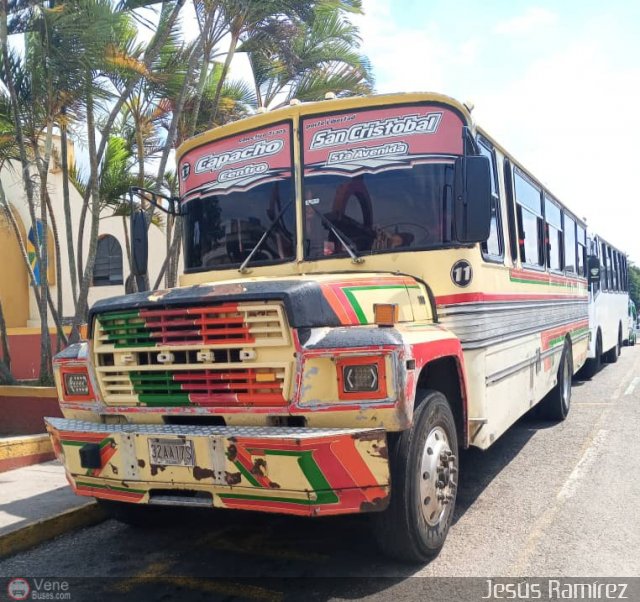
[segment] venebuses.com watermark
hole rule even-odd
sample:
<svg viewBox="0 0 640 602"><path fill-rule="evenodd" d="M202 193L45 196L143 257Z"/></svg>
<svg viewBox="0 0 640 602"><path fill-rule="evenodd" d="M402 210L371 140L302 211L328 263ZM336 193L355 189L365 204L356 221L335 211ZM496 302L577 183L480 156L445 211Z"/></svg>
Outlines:
<svg viewBox="0 0 640 602"><path fill-rule="evenodd" d="M70 585L68 581L63 579L41 578L12 578L7 585L7 593L10 600L22 601L25 600L71 600Z"/></svg>

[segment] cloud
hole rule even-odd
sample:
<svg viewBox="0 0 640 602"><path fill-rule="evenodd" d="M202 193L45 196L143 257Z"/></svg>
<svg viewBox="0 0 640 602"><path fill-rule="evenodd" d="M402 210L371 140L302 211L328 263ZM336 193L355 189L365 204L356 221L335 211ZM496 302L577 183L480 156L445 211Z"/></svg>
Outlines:
<svg viewBox="0 0 640 602"><path fill-rule="evenodd" d="M515 77L476 97L476 117L484 126L564 203L581 217L587 217L590 228L629 254L636 262L640 261L640 241L637 235L637 225L625 217L631 215L635 202L630 194L629 177L637 171L635 146L640 131L628 118L628 112L640 94L640 66L620 67L606 55L611 42L608 38L596 39L588 30L572 39L566 47L542 59L532 62Z"/></svg>
<svg viewBox="0 0 640 602"><path fill-rule="evenodd" d="M547 27L556 23L557 19L557 15L551 11L538 7L529 7L523 14L507 19L498 22L493 29L494 33L503 35L516 36L536 32L543 28Z"/></svg>
<svg viewBox="0 0 640 602"><path fill-rule="evenodd" d="M591 13L572 20L570 27L554 27L561 15L533 7L516 17L492 25L501 35L481 37L470 29L452 29L453 16L439 15L420 19L399 14L387 0L378 0L366 5L367 13L360 23L364 42L363 51L372 59L378 92L430 90L475 102L474 118L578 216L586 216L593 231L599 233L640 263L640 240L635 222L638 202L631 183L637 171L636 149L640 128L632 116L636 100L640 95L640 67L630 57L638 54L638 37L624 30L628 19L620 12ZM522 34L521 43L505 46L505 35ZM545 38L524 34L538 31L547 28Z"/></svg>
<svg viewBox="0 0 640 602"><path fill-rule="evenodd" d="M398 11L394 9L394 3L388 0L378 0L367 5L365 17L354 17L354 22L359 26L363 40L362 50L370 59L374 67L376 76L376 88L379 93L410 91L436 91L445 93L451 70L461 65L467 66L475 62L481 47L481 38L475 34L459 44L451 39L442 28L433 22L417 19L413 25L400 24L397 20Z"/></svg>

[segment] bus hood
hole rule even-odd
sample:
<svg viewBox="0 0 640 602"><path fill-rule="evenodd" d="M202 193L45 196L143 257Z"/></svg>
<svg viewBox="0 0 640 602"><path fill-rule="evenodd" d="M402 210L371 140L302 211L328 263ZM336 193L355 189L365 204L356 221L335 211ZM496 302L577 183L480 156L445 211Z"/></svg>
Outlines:
<svg viewBox="0 0 640 602"><path fill-rule="evenodd" d="M296 328L334 327L352 325L364 325L373 323L373 306L377 303L393 303L399 306L399 320L405 322L429 318L429 300L424 285L409 276L384 273L360 273L338 273L323 275L305 275L281 278L247 278L215 283L125 295L101 300L94 304L89 313L89 332L93 331L93 321L97 315L116 311L143 309L165 309L200 306L209 304L279 301L283 304L290 326Z"/></svg>

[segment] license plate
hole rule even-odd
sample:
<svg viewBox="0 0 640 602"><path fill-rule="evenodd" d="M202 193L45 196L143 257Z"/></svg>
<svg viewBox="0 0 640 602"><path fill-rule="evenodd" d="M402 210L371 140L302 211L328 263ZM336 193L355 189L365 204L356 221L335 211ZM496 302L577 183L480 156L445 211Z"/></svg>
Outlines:
<svg viewBox="0 0 640 602"><path fill-rule="evenodd" d="M155 465L168 466L172 465L179 466L194 466L195 462L193 444L191 440L171 439L161 439L155 438L148 441L149 446L150 464Z"/></svg>

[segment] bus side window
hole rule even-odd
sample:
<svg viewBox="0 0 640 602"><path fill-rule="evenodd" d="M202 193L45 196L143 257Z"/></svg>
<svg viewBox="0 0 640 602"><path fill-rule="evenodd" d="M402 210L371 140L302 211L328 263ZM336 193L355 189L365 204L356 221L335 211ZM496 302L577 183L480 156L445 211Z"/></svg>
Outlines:
<svg viewBox="0 0 640 602"><path fill-rule="evenodd" d="M607 252L608 274L608 289L612 292L614 289L614 270L613 261L612 257L613 257L612 249L609 247L607 247Z"/></svg>
<svg viewBox="0 0 640 602"><path fill-rule="evenodd" d="M544 198L545 202L545 213L546 229L545 233L547 252L547 266L552 270L558 271L562 270L563 264L563 232L561 212L560 208L545 194Z"/></svg>
<svg viewBox="0 0 640 602"><path fill-rule="evenodd" d="M602 242L602 265L605 267L602 271L602 289L608 292L609 288L609 275L610 265L609 257L607 253L607 246Z"/></svg>
<svg viewBox="0 0 640 602"><path fill-rule="evenodd" d="M600 252L600 246L597 238L593 239L588 239L589 254L597 257L601 265L601 274L600 281L592 283L591 286L594 293L598 292L601 288L602 282L602 273L604 269L604 266L602 266L602 258Z"/></svg>
<svg viewBox="0 0 640 602"><path fill-rule="evenodd" d="M564 216L565 250L565 271L576 273L576 224L574 220L565 213Z"/></svg>
<svg viewBox="0 0 640 602"><path fill-rule="evenodd" d="M543 228L542 200L541 189L535 185L516 168L514 170L515 193L517 208L517 218L520 256L522 263L529 266L540 267L544 266L544 250L542 242L544 237Z"/></svg>
<svg viewBox="0 0 640 602"><path fill-rule="evenodd" d="M509 249L511 258L514 264L518 261L518 237L516 231L516 224L514 195L513 176L513 170L510 162L508 158L504 156L503 167L503 173L505 186L507 209L507 213L509 240Z"/></svg>
<svg viewBox="0 0 640 602"><path fill-rule="evenodd" d="M586 276L586 250L587 246L586 239L586 232L584 226L577 225L577 248L578 252L577 257L577 271L578 275L582 276Z"/></svg>
<svg viewBox="0 0 640 602"><path fill-rule="evenodd" d="M483 257L488 260L501 262L504 258L500 199L498 188L495 153L489 141L479 136L478 141L478 145L481 155L485 156L489 159L491 168L491 190L492 194L491 211L490 234L488 240L481 245Z"/></svg>

